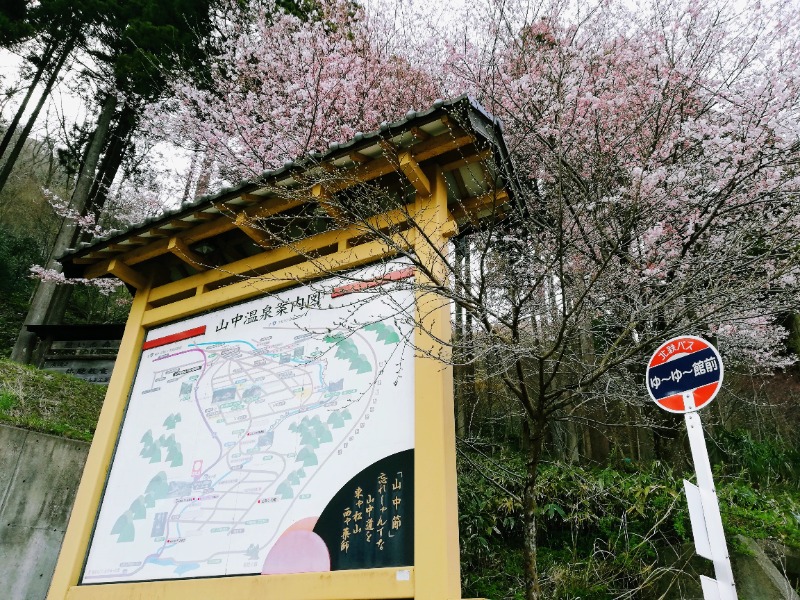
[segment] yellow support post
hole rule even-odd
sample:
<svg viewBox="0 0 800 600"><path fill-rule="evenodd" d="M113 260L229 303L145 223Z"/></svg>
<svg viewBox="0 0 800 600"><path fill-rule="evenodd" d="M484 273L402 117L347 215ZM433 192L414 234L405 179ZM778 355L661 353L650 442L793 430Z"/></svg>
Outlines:
<svg viewBox="0 0 800 600"><path fill-rule="evenodd" d="M110 466L126 407L129 394L138 364L133 358L139 355L146 334L141 322L148 307L149 285L136 291L119 351L120 360L116 361L74 504L48 595L48 600L64 600L72 586L77 586L92 532L95 517L102 497L107 472Z"/></svg>
<svg viewBox="0 0 800 600"><path fill-rule="evenodd" d="M446 346L451 336L450 309L449 302L439 295L421 289L417 293L417 325L415 343L418 349L415 361L415 556L416 600L460 600L460 574L458 536L454 407L452 366L446 362L451 350ZM417 194L416 220L420 229L416 238L415 251L421 263L429 268L436 282L417 274L419 286L444 283L446 273L440 254L446 254L447 240L442 234L448 222L446 181L438 168L432 180L431 195Z"/></svg>

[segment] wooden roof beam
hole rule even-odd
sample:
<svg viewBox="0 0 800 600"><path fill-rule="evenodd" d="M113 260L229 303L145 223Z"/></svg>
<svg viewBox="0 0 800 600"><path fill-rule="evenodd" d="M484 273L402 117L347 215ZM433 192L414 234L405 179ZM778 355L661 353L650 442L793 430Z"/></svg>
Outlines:
<svg viewBox="0 0 800 600"><path fill-rule="evenodd" d="M359 164L348 170L339 169L331 173L335 176L326 185L326 190L331 194L385 175L397 170L397 161L390 157L396 150L395 146L389 142L384 140L381 144L385 156L381 158L375 158L367 163ZM442 134L415 145L411 149L411 156L419 163L436 157L474 142L474 137L458 129L452 129L449 134ZM448 136L447 141L442 140L443 136Z"/></svg>
<svg viewBox="0 0 800 600"><path fill-rule="evenodd" d="M134 235L127 238L126 239L129 245L140 245L149 243L151 240L143 237Z"/></svg>
<svg viewBox="0 0 800 600"><path fill-rule="evenodd" d="M340 227L344 227L346 223L344 216L340 208L331 201L331 195L325 190L321 184L315 184L312 188L311 194L313 198L315 198L319 205Z"/></svg>
<svg viewBox="0 0 800 600"><path fill-rule="evenodd" d="M243 212L238 215L235 221L236 227L238 228L257 244L266 249L272 248L276 245L273 237L267 232L262 229L252 225L252 218Z"/></svg>
<svg viewBox="0 0 800 600"><path fill-rule="evenodd" d="M471 135L459 130L451 130L449 134L442 134L420 143L412 147L412 154L418 162L422 162L448 152L462 147L475 141ZM442 141L441 138L446 136L450 138L446 141Z"/></svg>
<svg viewBox="0 0 800 600"><path fill-rule="evenodd" d="M350 153L349 157L353 162L361 164L368 162L372 159L360 152L355 151Z"/></svg>
<svg viewBox="0 0 800 600"><path fill-rule="evenodd" d="M415 141L424 141L433 136L426 132L419 127L412 127L410 131Z"/></svg>
<svg viewBox="0 0 800 600"><path fill-rule="evenodd" d="M248 205L252 205L260 202L266 199L265 197L249 193L244 193L239 196L244 203Z"/></svg>
<svg viewBox="0 0 800 600"><path fill-rule="evenodd" d="M150 239L156 239L173 236L176 230L168 229L162 226L163 227L153 228L148 231Z"/></svg>
<svg viewBox="0 0 800 600"><path fill-rule="evenodd" d="M138 290L145 288L147 284L147 280L144 275L136 271L123 262L116 259L111 259L105 266L105 272L113 275L122 281Z"/></svg>
<svg viewBox="0 0 800 600"><path fill-rule="evenodd" d="M175 236L178 230L166 229L150 229L151 235L146 237L141 235L135 236L140 246L131 248L116 258L130 265L138 264L170 252L168 248L169 236ZM197 222L192 229L180 232L180 238L193 243L221 234L236 228L235 224L232 219L224 218L220 214L202 213L195 213L208 216ZM86 264L87 259L99 260L103 258L100 250L95 250L85 257L79 259L81 264ZM86 275L87 278L96 277L106 272Z"/></svg>
<svg viewBox="0 0 800 600"><path fill-rule="evenodd" d="M184 230L195 226L195 223L184 221L180 219L175 219L169 222L169 223L172 228L178 230Z"/></svg>
<svg viewBox="0 0 800 600"><path fill-rule="evenodd" d="M202 222L212 220L217 218L221 216L220 212L212 213L200 211L191 215L191 217L198 221Z"/></svg>
<svg viewBox="0 0 800 600"><path fill-rule="evenodd" d="M491 150L487 149L444 164L441 167L442 172L446 172L458 169L476 162L482 162L491 158Z"/></svg>
<svg viewBox="0 0 800 600"><path fill-rule="evenodd" d="M432 187L429 180L422 170L418 162L412 156L410 152L405 151L398 154L398 161L400 170L414 187L419 194L427 196L431 194Z"/></svg>
<svg viewBox="0 0 800 600"><path fill-rule="evenodd" d="M274 199L270 201L245 209L242 214L246 214L248 218L266 218L294 208L308 202L310 198L304 197L296 197L287 199L281 202Z"/></svg>
<svg viewBox="0 0 800 600"><path fill-rule="evenodd" d="M502 207L507 204L510 198L506 190L501 189L499 190L493 190L477 197L466 199L451 208L450 211L454 219L458 221L466 219L476 223L480 220L481 213L487 211L495 211L500 212Z"/></svg>
<svg viewBox="0 0 800 600"><path fill-rule="evenodd" d="M383 139L379 140L379 146L380 146L384 155L388 160L396 162L398 159L398 149L396 145L390 141Z"/></svg>
<svg viewBox="0 0 800 600"><path fill-rule="evenodd" d="M177 237L173 237L169 239L167 247L168 251L187 264L200 271L205 271L208 267L204 263L204 258L189 248L185 241Z"/></svg>

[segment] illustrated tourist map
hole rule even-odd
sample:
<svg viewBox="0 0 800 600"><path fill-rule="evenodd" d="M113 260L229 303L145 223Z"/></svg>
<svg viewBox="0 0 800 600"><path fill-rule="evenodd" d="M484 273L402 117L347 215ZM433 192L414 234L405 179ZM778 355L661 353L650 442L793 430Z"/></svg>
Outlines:
<svg viewBox="0 0 800 600"><path fill-rule="evenodd" d="M254 574L290 573L411 563L413 505L414 388L412 335L413 271L407 264L394 263L270 295L149 330L146 338L82 578L83 584Z"/></svg>

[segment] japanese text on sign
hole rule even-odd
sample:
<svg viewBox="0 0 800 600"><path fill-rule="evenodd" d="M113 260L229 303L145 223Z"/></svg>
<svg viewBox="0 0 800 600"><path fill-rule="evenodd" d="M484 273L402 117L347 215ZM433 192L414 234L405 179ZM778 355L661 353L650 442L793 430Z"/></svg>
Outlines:
<svg viewBox="0 0 800 600"><path fill-rule="evenodd" d="M351 504L342 511L342 526L340 551L347 554L356 542L373 546L379 551L383 551L386 545L401 529L403 525L403 472L399 471L391 478L385 473L381 472L376 479L375 494L366 492L360 487L355 488Z"/></svg>
<svg viewBox="0 0 800 600"><path fill-rule="evenodd" d="M313 292L304 296L298 296L294 299L290 301L282 301L275 303L267 304L260 309L253 309L243 314L239 313L229 319L222 318L216 328L216 332L220 332L229 328L234 329L240 324L247 325L260 321L278 318L288 314L300 313L310 309L319 309L321 306L321 292Z"/></svg>

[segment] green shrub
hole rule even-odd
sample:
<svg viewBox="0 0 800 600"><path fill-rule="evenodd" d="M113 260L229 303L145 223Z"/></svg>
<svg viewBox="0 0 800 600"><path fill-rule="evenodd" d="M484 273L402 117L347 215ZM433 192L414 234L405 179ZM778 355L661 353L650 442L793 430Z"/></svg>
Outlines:
<svg viewBox="0 0 800 600"><path fill-rule="evenodd" d="M750 431L740 429L731 432L723 430L716 435L715 441L723 458L720 462L720 466L726 473L743 476L755 486L790 485L800 489L800 450L779 437L775 436L760 440L756 439Z"/></svg>
<svg viewBox="0 0 800 600"><path fill-rule="evenodd" d="M657 596L664 577L672 577L668 557L678 555L682 547L693 540L682 480L695 478L693 473L677 473L659 462L629 465L623 470L593 468L561 463L542 464L538 484L538 563L544 597L558 599L597 599L625 596L645 598ZM522 493L524 465L521 455L507 450L490 455L479 448L462 446L459 450L459 523L461 532L463 596L499 600L523 598L522 530L520 497ZM800 549L800 493L790 485L756 490L747 478L740 478L738 465L734 477L717 468L717 486L726 533L731 540L737 532L758 539L772 539Z"/></svg>
<svg viewBox="0 0 800 600"><path fill-rule="evenodd" d="M0 223L0 299L0 357L5 357L9 355L26 315L31 295L36 282L29 277L29 269L32 264L42 262L42 257L35 239L31 237L16 235Z"/></svg>
<svg viewBox="0 0 800 600"><path fill-rule="evenodd" d="M6 413L10 411L17 402L17 398L9 392L5 391L0 391L0 413Z"/></svg>

